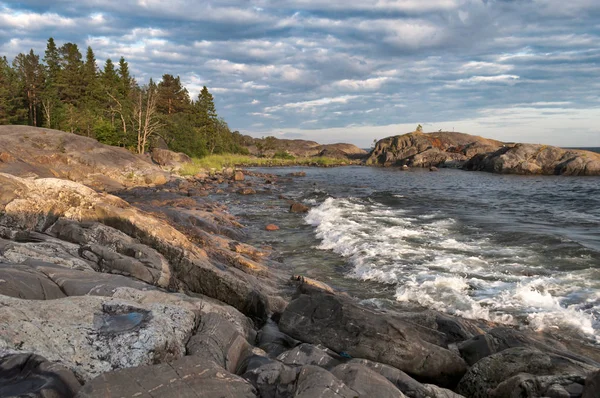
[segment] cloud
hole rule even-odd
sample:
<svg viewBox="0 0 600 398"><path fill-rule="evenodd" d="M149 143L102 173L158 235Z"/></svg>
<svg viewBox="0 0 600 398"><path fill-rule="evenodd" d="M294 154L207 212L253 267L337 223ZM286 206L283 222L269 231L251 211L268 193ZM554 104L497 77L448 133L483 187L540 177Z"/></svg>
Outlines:
<svg viewBox="0 0 600 398"><path fill-rule="evenodd" d="M498 0L329 0L208 0L200 3L192 0L175 0L167 6L160 0L122 0L115 3L97 0L21 0L17 2L0 0L0 54L11 58L30 49L43 56L47 38L53 35L59 46L68 41L76 42L82 51L89 45L94 49L100 67L109 58L117 60L124 55L137 81L159 80L166 72L180 77L194 99L205 84L214 95L218 111L233 129L259 136L270 133L293 134L322 141L354 141L368 147L373 138L409 131L420 123L435 130L449 127L501 139L562 143L566 140L600 146L600 134L595 126L600 100L600 3L595 0L538 0L520 1Z"/></svg>

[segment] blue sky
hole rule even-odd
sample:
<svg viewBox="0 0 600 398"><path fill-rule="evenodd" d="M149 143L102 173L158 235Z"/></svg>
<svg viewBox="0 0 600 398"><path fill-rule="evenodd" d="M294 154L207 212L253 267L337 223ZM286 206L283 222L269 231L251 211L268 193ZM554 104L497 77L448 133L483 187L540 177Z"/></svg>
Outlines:
<svg viewBox="0 0 600 398"><path fill-rule="evenodd" d="M12 2L0 1L0 54L11 58L32 48L42 55L48 38L52 35L59 45L67 41L94 48L100 67L108 57L117 60L122 54L129 62L132 71L140 83L167 73L179 76L194 97L204 84L215 95L219 114L225 117L231 128L256 136L273 135L284 138L305 138L327 143L345 141L368 147L374 139L412 131L419 122L425 131L454 130L503 140L570 146L600 146L600 0L349 0L224 0L218 1L164 0L76 0L30 0Z"/></svg>

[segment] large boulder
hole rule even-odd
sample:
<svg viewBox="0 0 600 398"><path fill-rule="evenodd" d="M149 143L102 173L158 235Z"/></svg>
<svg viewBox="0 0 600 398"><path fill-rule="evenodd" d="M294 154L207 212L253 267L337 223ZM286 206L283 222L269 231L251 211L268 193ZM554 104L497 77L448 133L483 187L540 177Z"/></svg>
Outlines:
<svg viewBox="0 0 600 398"><path fill-rule="evenodd" d="M459 393L468 397L479 398L489 397L493 394L502 394L493 391L510 391L506 384L499 386L503 383L509 383L512 389L518 389L524 391L523 397L536 397L538 389L529 389L534 392L525 394L528 390L524 386L531 385L532 381L536 383L545 381L541 377L546 377L546 383L549 377L567 376L567 385L580 380L582 384L587 375L599 368L562 356L543 352L537 349L517 347L519 348L510 348L482 359L473 365L460 382L457 389ZM554 384L560 384L560 382L552 382L543 389ZM517 379L508 380L519 375Z"/></svg>
<svg viewBox="0 0 600 398"><path fill-rule="evenodd" d="M290 303L282 315L279 324L282 331L297 339L313 344L321 344L337 352L359 358L363 358L387 364L404 371L422 381L430 381L442 386L451 386L456 384L466 371L466 363L458 355L444 347L432 343L422 338L423 331L418 331L414 324L405 321L391 314L384 313L359 305L350 298L340 295L330 294L320 291L315 291L309 294L302 294Z"/></svg>
<svg viewBox="0 0 600 398"><path fill-rule="evenodd" d="M551 146L534 144L515 144L504 146L493 152L475 156L463 166L468 170L476 170L507 174L541 174L550 175L554 174L567 175L600 175L600 154L588 151L565 149Z"/></svg>
<svg viewBox="0 0 600 398"><path fill-rule="evenodd" d="M168 168L172 170L176 170L180 169L183 164L188 163L192 161L190 157L183 153L179 153L171 151L167 149L157 148L153 148L151 152L151 157L152 161L160 166Z"/></svg>
<svg viewBox="0 0 600 398"><path fill-rule="evenodd" d="M336 366L331 372L335 376L342 381L349 387L358 393L360 397L396 398L402 398L406 396L399 390L390 381L380 374L358 363L349 363Z"/></svg>
<svg viewBox="0 0 600 398"><path fill-rule="evenodd" d="M132 397L146 398L167 397L190 398L212 398L216 397L231 398L253 398L257 396L256 391L252 385L243 379L224 370L217 364L209 359L192 356L186 356L176 361L168 363L123 369L105 373L85 384L76 398Z"/></svg>
<svg viewBox="0 0 600 398"><path fill-rule="evenodd" d="M0 359L0 397L19 397L42 398L73 398L81 386L74 374L69 370L60 364L51 362L40 356L31 354L13 354Z"/></svg>
<svg viewBox="0 0 600 398"><path fill-rule="evenodd" d="M59 361L73 371L81 380L88 380L104 372L120 368L144 365L178 359L186 353L185 345L196 326L196 314L192 311L171 305L157 304L143 305L136 302L95 296L71 297L48 301L23 300L0 295L0 345L0 355L10 353L33 353L41 355L51 361Z"/></svg>
<svg viewBox="0 0 600 398"><path fill-rule="evenodd" d="M63 298L65 295L58 285L55 283L44 274L35 270L28 266L24 265L4 264L0 262L0 295L33 300L45 300Z"/></svg>

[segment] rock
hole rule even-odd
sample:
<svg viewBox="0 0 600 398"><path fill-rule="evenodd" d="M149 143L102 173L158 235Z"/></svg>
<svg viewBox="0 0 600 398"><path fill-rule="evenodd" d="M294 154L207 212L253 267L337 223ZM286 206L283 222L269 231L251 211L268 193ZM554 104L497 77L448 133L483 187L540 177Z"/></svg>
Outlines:
<svg viewBox="0 0 600 398"><path fill-rule="evenodd" d="M405 171L409 170L410 169L408 165L402 165L402 168L401 169Z"/></svg>
<svg viewBox="0 0 600 398"><path fill-rule="evenodd" d="M325 283L311 278L300 275L294 275L289 279L297 286L297 290L302 293L308 293L316 291L320 291L329 293L334 294L335 290Z"/></svg>
<svg viewBox="0 0 600 398"><path fill-rule="evenodd" d="M53 363L40 356L31 354L17 354L6 356L0 360L0 397L62 398L73 398L81 386L74 374L63 366L57 363Z"/></svg>
<svg viewBox="0 0 600 398"><path fill-rule="evenodd" d="M501 383L506 382L514 376L525 373L529 374L528 380L535 376L557 376L568 375L572 377L584 379L588 374L598 368L561 356L544 352L534 349L520 348L510 348L482 359L470 368L458 385L457 392L468 397L489 397L491 392L498 388L502 391L508 391L522 385L522 379L515 379L510 382L510 389L505 385L500 387ZM525 392L524 387L518 387ZM529 386L532 382L525 382ZM540 396L538 395L524 395L528 396Z"/></svg>
<svg viewBox="0 0 600 398"><path fill-rule="evenodd" d="M256 138L248 137L244 144L252 155L272 157L278 152L285 152L291 156L304 158L317 156L322 153L329 154L351 159L356 159L366 156L366 151L352 144L339 143L333 144L321 145L313 141L295 139L291 140L272 137L267 137L269 149L265 150L264 146L266 142L264 138Z"/></svg>
<svg viewBox="0 0 600 398"><path fill-rule="evenodd" d="M290 205L289 211L292 213L305 213L309 211L310 210L309 207L306 206L300 203L295 202Z"/></svg>
<svg viewBox="0 0 600 398"><path fill-rule="evenodd" d="M347 363L354 363L364 366L381 375L392 383L403 393L408 397L413 398L462 398L462 396L453 392L453 391L429 384L422 384L417 381L400 370L387 365L364 359L352 359Z"/></svg>
<svg viewBox="0 0 600 398"><path fill-rule="evenodd" d="M173 169L177 169L181 168L182 164L191 163L191 158L187 155L183 153L178 153L165 149L157 148L153 148L151 152L151 159L157 164L164 167L169 167Z"/></svg>
<svg viewBox="0 0 600 398"><path fill-rule="evenodd" d="M404 371L420 380L433 382L442 386L451 386L458 382L466 371L466 364L458 355L451 351L425 340L421 337L422 331L417 331L414 324L402 320L392 314L383 313L359 305L349 298L337 295L316 291L309 294L302 294L290 303L282 315L279 324L282 331L297 339L313 344L321 344L338 353L344 352L353 357L368 359L390 365Z"/></svg>
<svg viewBox="0 0 600 398"><path fill-rule="evenodd" d="M330 373L320 367L307 365L302 367L298 375L296 392L294 396L298 398L358 398L359 394L350 388Z"/></svg>
<svg viewBox="0 0 600 398"><path fill-rule="evenodd" d="M585 347L578 347L572 344L568 347L546 335L540 334L525 333L514 329L504 327L500 327L489 330L486 334L478 335L457 344L458 350L469 365L473 365L483 358L509 348L520 347L535 348L545 352L553 353L559 355L594 366L600 367L600 363L584 355L598 354L597 349Z"/></svg>
<svg viewBox="0 0 600 398"><path fill-rule="evenodd" d="M187 354L200 357L204 359L210 359L231 373L235 373L246 358L252 355L252 348L244 336L236 330L228 320L223 316L217 313L209 313L201 317L199 329L196 332L189 340L187 344Z"/></svg>
<svg viewBox="0 0 600 398"><path fill-rule="evenodd" d="M573 150L544 145L528 144L505 145L494 152L474 156L463 167L468 170L476 170L507 174L543 174L550 175L554 174L567 175L600 175L600 154L582 150Z"/></svg>
<svg viewBox="0 0 600 398"><path fill-rule="evenodd" d="M0 296L0 347L0 353L34 353L43 356L51 361L59 361L73 372L82 380L88 380L102 373L115 369L161 362L177 359L185 354L185 345L196 325L196 316L192 311L169 305L158 304L144 305L134 302L103 297L71 297L48 301L32 301Z"/></svg>
<svg viewBox="0 0 600 398"><path fill-rule="evenodd" d="M256 192L254 189L247 187L246 187L238 190L237 193L243 195L249 195L256 194Z"/></svg>
<svg viewBox="0 0 600 398"><path fill-rule="evenodd" d="M584 389L582 393L582 398L597 398L600 391L600 370L593 372L589 374L585 381L585 385Z"/></svg>
<svg viewBox="0 0 600 398"><path fill-rule="evenodd" d="M247 371L243 374L243 378L249 381L258 391L258 395L262 398L295 397L294 393L296 389L296 381L301 368L286 365L280 362L268 359L268 358L261 357L256 359L254 363L249 363Z"/></svg>
<svg viewBox="0 0 600 398"><path fill-rule="evenodd" d="M236 171L233 175L233 180L236 181L243 181L245 180L245 176L244 176L243 172L239 171Z"/></svg>
<svg viewBox="0 0 600 398"><path fill-rule="evenodd" d="M267 226L266 224L265 230L270 231L276 231L280 229L277 225L273 224L268 224Z"/></svg>
<svg viewBox="0 0 600 398"><path fill-rule="evenodd" d="M378 373L371 370L369 368L357 363L349 363L336 366L331 372L335 376L342 381L349 387L358 393L360 397L402 398L406 396L396 388L394 384Z"/></svg>
<svg viewBox="0 0 600 398"><path fill-rule="evenodd" d="M306 172L302 171L298 172L293 172L288 174L289 176L298 177L304 177L306 176Z"/></svg>
<svg viewBox="0 0 600 398"><path fill-rule="evenodd" d="M186 356L174 362L119 370L102 374L85 385L80 391L76 398L135 397L145 398L166 397L191 398L211 398L215 397L234 398L253 398L257 396L256 391L252 385L243 379L224 370L217 364L207 359L193 356Z"/></svg>
<svg viewBox="0 0 600 398"><path fill-rule="evenodd" d="M493 398L512 397L545 397L562 398L581 397L584 388L585 378L575 375L543 376L536 376L526 373L519 373L498 385L494 390L490 390L488 396Z"/></svg>
<svg viewBox="0 0 600 398"><path fill-rule="evenodd" d="M436 167L435 166L431 166L429 169L429 171L433 172L438 171L440 170Z"/></svg>
<svg viewBox="0 0 600 398"><path fill-rule="evenodd" d="M31 300L51 300L65 297L65 295L58 285L45 275L25 265L4 264L0 262L0 295Z"/></svg>
<svg viewBox="0 0 600 398"><path fill-rule="evenodd" d="M479 153L485 153L493 151L502 146L501 142L467 134L451 132L438 132L436 133L412 133L390 137L378 141L366 161L367 165L378 165L389 166L400 165L414 167L437 167L441 165L459 167L470 158Z"/></svg>
<svg viewBox="0 0 600 398"><path fill-rule="evenodd" d="M322 367L328 369L330 369L340 364L340 360L335 358L328 352L310 344L303 343L290 350L283 353L278 356L277 359L287 365L313 365Z"/></svg>
<svg viewBox="0 0 600 398"><path fill-rule="evenodd" d="M262 349L268 354L273 357L277 357L284 352L299 345L299 341L292 338L279 330L279 328L273 320L268 319L264 326L259 331L257 335L258 341L257 346Z"/></svg>

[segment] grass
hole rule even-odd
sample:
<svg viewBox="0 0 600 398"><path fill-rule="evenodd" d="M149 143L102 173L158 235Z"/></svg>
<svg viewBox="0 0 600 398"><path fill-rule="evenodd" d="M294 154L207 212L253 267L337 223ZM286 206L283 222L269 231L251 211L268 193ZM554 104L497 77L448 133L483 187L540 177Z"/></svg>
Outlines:
<svg viewBox="0 0 600 398"><path fill-rule="evenodd" d="M350 160L322 157L290 158L285 159L277 158L262 158L245 155L227 154L221 154L219 155L211 155L201 158L194 158L191 163L184 164L179 173L183 175L194 175L203 170L215 169L219 170L225 167L250 167L295 166L315 166L322 167L346 165L356 163Z"/></svg>

